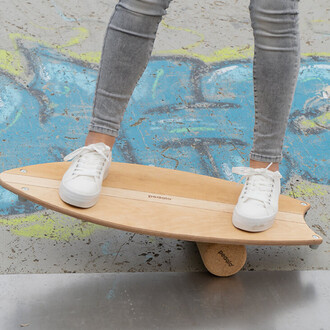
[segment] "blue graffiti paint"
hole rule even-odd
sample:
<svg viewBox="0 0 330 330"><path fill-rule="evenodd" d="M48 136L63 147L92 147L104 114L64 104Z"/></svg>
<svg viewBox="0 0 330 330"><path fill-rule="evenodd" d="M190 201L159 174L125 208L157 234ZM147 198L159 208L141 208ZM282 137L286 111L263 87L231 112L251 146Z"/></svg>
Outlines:
<svg viewBox="0 0 330 330"><path fill-rule="evenodd" d="M232 180L237 178L231 174L231 167L246 164L252 141L252 130L254 111L251 61L235 61L218 63L208 66L199 61L185 58L155 57L149 63L130 100L114 151L114 160L178 169ZM27 88L0 72L0 138L1 144L0 171L20 166L61 160L69 152L83 145L91 115L97 71L79 62L72 61L51 50L38 46L25 52L34 71L34 78ZM302 62L284 148L284 159L281 169L286 181L292 174L298 174L314 183L329 184L327 142L329 145L329 131L321 125L313 124L313 120L323 115L330 104L326 96L330 82L329 63L327 59L309 59ZM19 202L16 196L0 188L0 213L12 214L32 212L36 210L35 204Z"/></svg>
<svg viewBox="0 0 330 330"><path fill-rule="evenodd" d="M101 248L103 256L104 255L109 255L110 253L111 241L106 241L102 246Z"/></svg>
<svg viewBox="0 0 330 330"><path fill-rule="evenodd" d="M284 159L281 168L285 178L289 177L291 173L295 173L313 182L324 184L329 183L329 157L325 157L329 154L329 130L325 127L313 132L303 127L302 123L307 119L312 120L316 117L326 113L330 105L326 90L330 84L330 63L326 60L303 60L301 66L287 131L283 149ZM252 131L251 126L254 120L254 110L252 80L252 63L245 63L241 65L230 63L220 63L210 68L210 72L202 78L202 88L205 98L209 101L213 101L220 90L220 98L226 102L232 102L241 106L240 111L231 111L229 118L231 124L230 132L233 128L243 141L252 141ZM309 101L313 100L311 107ZM300 123L296 119L300 117Z"/></svg>
<svg viewBox="0 0 330 330"><path fill-rule="evenodd" d="M67 17L59 7L54 0L51 0L52 3L60 17L65 21L69 22L73 22L80 21L80 19L73 18Z"/></svg>
<svg viewBox="0 0 330 330"><path fill-rule="evenodd" d="M107 300L113 300L111 299L115 298L115 294L114 289L110 289L107 294L107 297L106 295Z"/></svg>

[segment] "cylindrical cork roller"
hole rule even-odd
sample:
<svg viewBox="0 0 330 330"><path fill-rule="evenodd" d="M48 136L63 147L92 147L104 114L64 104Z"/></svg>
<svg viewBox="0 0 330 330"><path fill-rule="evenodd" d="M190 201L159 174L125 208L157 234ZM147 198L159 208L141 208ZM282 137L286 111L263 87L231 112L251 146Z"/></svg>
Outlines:
<svg viewBox="0 0 330 330"><path fill-rule="evenodd" d="M198 248L202 259L205 266L209 272L217 276L225 277L230 276L238 272L245 264L247 255L245 245L228 245L224 244L204 243L197 243Z"/></svg>

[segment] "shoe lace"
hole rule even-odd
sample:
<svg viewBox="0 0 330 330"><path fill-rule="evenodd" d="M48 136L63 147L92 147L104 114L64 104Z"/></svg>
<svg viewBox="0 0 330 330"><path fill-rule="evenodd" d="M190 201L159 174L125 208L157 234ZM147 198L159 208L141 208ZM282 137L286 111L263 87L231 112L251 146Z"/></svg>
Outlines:
<svg viewBox="0 0 330 330"><path fill-rule="evenodd" d="M246 167L233 167L232 172L236 174L243 175L239 182L241 182L245 177L246 181L242 198L243 196L243 202L251 199L257 200L264 204L265 208L270 203L270 199L274 188L274 182L275 178L281 178L281 175L278 171L274 172L267 169L273 164L271 163L265 168L258 168L258 169Z"/></svg>
<svg viewBox="0 0 330 330"><path fill-rule="evenodd" d="M68 161L73 159L76 163L73 173L73 178L80 175L87 176L95 178L100 178L102 170L104 163L110 159L111 151L108 157L104 152L104 148L102 148L96 144L90 145L79 148L64 157L64 161Z"/></svg>

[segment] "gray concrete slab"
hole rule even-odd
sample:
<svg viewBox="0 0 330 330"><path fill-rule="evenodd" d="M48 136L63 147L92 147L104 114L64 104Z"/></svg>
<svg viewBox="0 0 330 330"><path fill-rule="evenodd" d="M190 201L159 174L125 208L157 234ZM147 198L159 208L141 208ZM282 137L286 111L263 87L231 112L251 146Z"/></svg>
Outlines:
<svg viewBox="0 0 330 330"><path fill-rule="evenodd" d="M308 330L313 329L324 330L329 329L330 289L330 280L329 271L293 271L289 272L242 272L230 278L217 278L207 273L159 273L84 274L0 275L0 329L12 330L23 328L34 330L84 329L165 329L227 329L276 330L295 329Z"/></svg>

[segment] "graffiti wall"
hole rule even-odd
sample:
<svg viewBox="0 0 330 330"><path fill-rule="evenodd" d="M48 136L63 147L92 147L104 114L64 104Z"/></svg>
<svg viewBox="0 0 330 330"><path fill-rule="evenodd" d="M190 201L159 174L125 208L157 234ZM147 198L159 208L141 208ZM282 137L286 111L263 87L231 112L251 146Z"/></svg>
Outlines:
<svg viewBox="0 0 330 330"><path fill-rule="evenodd" d="M247 166L251 147L254 119L254 109L252 67L253 48L249 46L241 48L225 47L209 56L194 53L193 49L203 41L203 35L188 29L175 29L183 31L201 39L180 50L158 51L151 59L130 100L113 153L114 161L149 165L187 171L235 181L240 179L231 173L232 166ZM0 49L0 171L21 166L49 162L62 161L64 156L83 145L91 117L94 93L100 52L92 51L80 53L70 50L70 46L78 44L89 38L88 30L81 26L73 29L76 35L61 45L43 41L39 38L22 33L9 34L15 50ZM298 81L285 138L281 171L283 178L283 193L299 198L307 198L310 203L314 197L321 207L315 228L325 237L329 229L325 202L329 185L329 133L330 63L328 54L321 53L303 54ZM23 239L50 242L72 242L78 239L86 242L107 229L88 223L82 223L19 198L10 192L0 187L0 231L11 236L11 242ZM102 236L98 241L100 255L116 258L123 245L119 242L112 251L113 240ZM152 260L157 253L148 251L139 256L146 262ZM147 241L170 252L158 239L148 237ZM71 23L70 17L64 14L54 2L57 12L65 22ZM184 247L177 242L171 248L182 251ZM163 22L163 29L174 30L172 26ZM130 243L134 236L124 238ZM10 252L11 258L15 259L15 252ZM28 78L25 83L22 79L22 75ZM29 245L33 241L23 241Z"/></svg>
<svg viewBox="0 0 330 330"><path fill-rule="evenodd" d="M232 166L243 166L247 164L252 141L254 114L252 60L226 61L207 65L199 60L177 56L153 57L133 94L125 115L120 134L114 149L114 161L134 163L164 167L208 175L229 180L238 180L231 173ZM1 170L38 163L61 161L66 154L83 145L91 115L97 71L48 48L39 45L34 48L22 50L29 60L34 71L34 79L26 86L20 85L14 77L5 72L0 73L0 98ZM330 64L326 58L306 58L302 62L284 146L284 158L281 168L285 182L295 174L310 182L317 191L322 192L322 185L329 185L329 161L327 157L329 141ZM39 207L32 203L21 202L17 196L1 188L0 208L3 215L33 214Z"/></svg>

